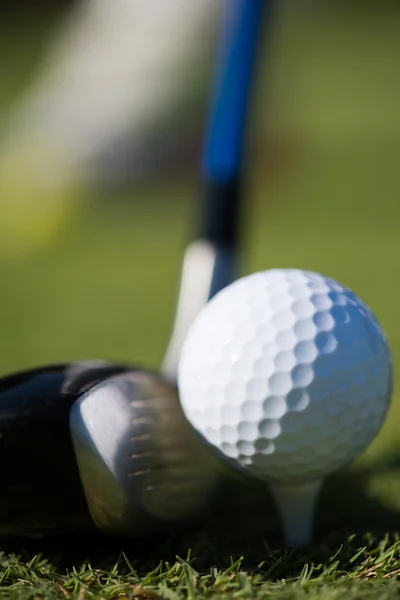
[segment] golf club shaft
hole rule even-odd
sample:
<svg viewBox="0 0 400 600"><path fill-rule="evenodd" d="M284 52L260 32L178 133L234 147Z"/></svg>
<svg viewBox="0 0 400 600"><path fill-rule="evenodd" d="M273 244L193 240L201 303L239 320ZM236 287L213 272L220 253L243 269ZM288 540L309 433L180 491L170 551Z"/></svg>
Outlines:
<svg viewBox="0 0 400 600"><path fill-rule="evenodd" d="M217 69L208 127L203 153L201 201L199 205L201 211L198 236L217 245L237 246L239 229L238 223L239 219L244 142L250 96L251 92L257 47L263 19L263 12L267 3L263 0L239 0L233 3L226 0L225 17L222 24L220 55L219 65Z"/></svg>
<svg viewBox="0 0 400 600"><path fill-rule="evenodd" d="M197 228L195 241L190 244L185 254L177 312L173 332L164 361L163 370L168 379L175 380L181 347L192 322L206 302L216 293L237 277L239 218L242 190L243 151L248 109L258 43L263 25L263 13L272 3L268 0L225 0L223 13L219 57L201 166L201 181L199 209L196 213Z"/></svg>

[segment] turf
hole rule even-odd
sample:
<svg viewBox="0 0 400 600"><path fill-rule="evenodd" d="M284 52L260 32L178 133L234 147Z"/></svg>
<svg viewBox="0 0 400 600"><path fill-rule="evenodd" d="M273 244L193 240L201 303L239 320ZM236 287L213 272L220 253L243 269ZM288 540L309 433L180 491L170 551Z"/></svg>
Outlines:
<svg viewBox="0 0 400 600"><path fill-rule="evenodd" d="M244 216L243 273L273 267L295 266L327 273L353 288L375 311L388 334L396 366L400 359L400 340L398 263L400 256L400 183L398 161L400 145L398 12L392 7L377 13L358 11L338 14L329 8L321 15L316 9L304 15L296 11L277 22L270 76L262 69L253 123L257 124L251 155L250 181ZM320 598L379 599L400 597L400 540L400 463L398 374L396 369L396 389L389 418L374 444L355 465L326 482L318 508L315 543L293 554L282 550L276 514L266 494L256 487L232 481L215 508L205 521L166 536L130 541L85 536L32 541L0 540L0 596L14 598L170 598L266 598L272 596L283 599ZM179 181L169 181L113 198L95 198L82 209L79 218L51 248L17 258L0 257L0 330L2 334L0 373L50 362L91 357L128 360L151 366L159 364L170 332L183 249L191 223L195 183L190 173ZM34 49L39 50L43 24L20 61L22 74ZM4 89L15 90L23 78L13 71ZM285 143L277 146L267 141L284 136Z"/></svg>
<svg viewBox="0 0 400 600"><path fill-rule="evenodd" d="M171 561L149 564L145 570L138 568L124 552L113 563L106 561L94 567L88 562L61 572L50 562L41 556L36 556L28 561L23 561L14 555L0 555L0 590L2 597L23 598L98 598L166 598L172 600L184 598L259 598L278 597L284 599L319 598L335 599L344 596L352 600L367 598L382 599L398 597L399 593L398 575L400 570L399 554L400 542L393 542L386 538L378 540L369 535L355 544L353 539L347 540L331 555L324 549L298 553L265 550L265 558L252 566L245 564L243 558L233 559L224 567L197 565L190 552L183 557L177 556Z"/></svg>

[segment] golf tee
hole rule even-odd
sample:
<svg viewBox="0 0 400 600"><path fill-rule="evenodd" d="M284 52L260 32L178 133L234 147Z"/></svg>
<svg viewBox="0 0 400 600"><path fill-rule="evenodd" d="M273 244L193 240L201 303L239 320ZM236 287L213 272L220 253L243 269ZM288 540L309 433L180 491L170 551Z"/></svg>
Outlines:
<svg viewBox="0 0 400 600"><path fill-rule="evenodd" d="M273 483L269 487L275 501L281 520L285 544L289 548L297 548L310 542L312 538L312 533L316 501L320 492L322 481L316 481L305 484L291 485L279 484Z"/></svg>

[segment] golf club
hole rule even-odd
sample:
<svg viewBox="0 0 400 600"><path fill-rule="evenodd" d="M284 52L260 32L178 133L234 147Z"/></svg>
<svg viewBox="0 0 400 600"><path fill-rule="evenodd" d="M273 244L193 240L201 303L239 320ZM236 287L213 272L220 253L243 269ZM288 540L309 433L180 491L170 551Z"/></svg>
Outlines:
<svg viewBox="0 0 400 600"><path fill-rule="evenodd" d="M238 255L238 222L245 126L258 38L262 23L263 0L238 0L234 3L227 1L223 15L220 57L208 131L205 142L201 174L199 231L185 253L175 324L161 374L119 365L105 365L93 375L91 363L78 363L79 377L70 379L75 363L17 374L4 379L9 396L21 399L11 419L8 399L3 403L0 387L1 440L8 439L6 458L12 452L30 464L29 491L23 489L24 482L15 483L13 494L3 496L5 511L0 519L0 532L38 533L95 526L105 533L136 535L196 517L212 498L222 476L219 464L195 434L183 416L175 383L176 372L181 345L194 318L208 299L235 278ZM29 427L27 415L51 431L51 441L48 434L20 450L20 439ZM48 485L37 483L36 470L49 474L58 471L51 494L55 508L47 514L40 503L47 492ZM7 513L8 505L18 493L18 485L23 494L17 503L21 508L25 502L25 519ZM31 387L32 394L25 394L19 378L29 381L38 373L36 384ZM64 433L59 438L60 449L53 451L58 428ZM50 387L46 376L54 372L60 374ZM64 478L64 472L70 472L68 484ZM58 402L61 408L58 412L53 408ZM3 485L8 490L8 481L3 478ZM65 388L72 390L66 398ZM49 392L43 396L42 387ZM69 495L74 496L73 506Z"/></svg>

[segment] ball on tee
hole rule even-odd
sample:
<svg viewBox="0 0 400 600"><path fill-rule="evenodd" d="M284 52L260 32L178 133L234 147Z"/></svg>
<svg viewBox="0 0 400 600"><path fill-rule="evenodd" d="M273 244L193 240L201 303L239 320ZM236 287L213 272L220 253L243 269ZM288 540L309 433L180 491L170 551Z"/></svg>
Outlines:
<svg viewBox="0 0 400 600"><path fill-rule="evenodd" d="M181 354L178 377L179 392L183 409L189 421L217 452L234 466L244 470L250 475L271 483L296 485L318 480L349 463L367 448L381 427L388 409L392 390L392 364L390 351L384 333L372 312L352 291L333 280L315 273L290 269L274 269L241 278L221 291L206 305L191 327Z"/></svg>

